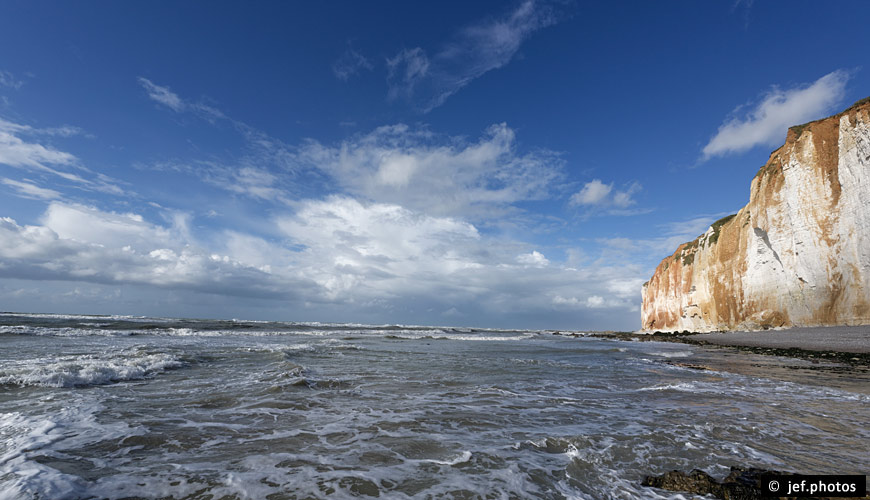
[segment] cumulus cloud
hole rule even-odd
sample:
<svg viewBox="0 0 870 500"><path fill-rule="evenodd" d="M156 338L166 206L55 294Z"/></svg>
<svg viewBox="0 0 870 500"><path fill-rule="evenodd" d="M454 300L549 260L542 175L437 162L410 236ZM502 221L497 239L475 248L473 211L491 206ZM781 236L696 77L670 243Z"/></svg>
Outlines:
<svg viewBox="0 0 870 500"><path fill-rule="evenodd" d="M519 242L497 241L481 234L473 225L455 218L425 215L393 204L363 203L352 198L336 196L328 199L307 201L296 214L278 220L278 225L291 240L305 246L294 264L305 276L318 283L328 299L356 305L410 309L424 304L436 311L474 309L481 314L498 315L532 312L584 310L595 308L632 311L639 299L640 283L639 269L633 266L615 266L601 263L585 268L575 268L552 262L536 250L521 252L525 245ZM585 300L592 295L604 297L604 304L592 298L592 306Z"/></svg>
<svg viewBox="0 0 870 500"><path fill-rule="evenodd" d="M42 225L19 225L11 218L0 218L0 276L19 279L73 281L107 284L136 284L229 295L283 297L292 296L294 289L300 289L301 284L284 275L281 287L263 271L231 259L226 255L210 253L186 241L177 228L154 225L135 214L117 214L86 206L52 202L43 218Z"/></svg>
<svg viewBox="0 0 870 500"><path fill-rule="evenodd" d="M509 210L509 205L519 201L545 198L561 175L562 161L555 153L544 151L521 154L515 150L515 132L504 124L498 124L490 127L477 142L469 142L461 138L438 136L425 130L416 130L404 125L386 126L331 146L311 141L299 149L299 161L330 174L346 192L369 199L395 204L434 215L462 215L473 219Z"/></svg>
<svg viewBox="0 0 870 500"><path fill-rule="evenodd" d="M404 292L421 291L438 286L439 279L459 271L480 265L464 253L469 248L478 248L480 236L474 226L452 218L426 216L396 205L379 203L365 204L351 198L334 197L321 201L310 201L304 204L294 216L278 219L278 225L289 238L306 248L301 257L306 264L303 270L315 281L321 285L329 298L351 297L355 300L370 300L394 297Z"/></svg>
<svg viewBox="0 0 870 500"><path fill-rule="evenodd" d="M588 309L592 310L597 309L618 308L624 305L620 300L608 300L599 295L591 295L587 296L583 299L574 296L568 297L564 297L557 295L553 297L552 301L555 306L571 309Z"/></svg>
<svg viewBox="0 0 870 500"><path fill-rule="evenodd" d="M246 233L226 231L209 236L210 247L190 237L185 217L168 218L170 224L154 224L138 214L109 212L88 206L52 201L38 225L21 225L9 218L0 219L0 276L11 279L44 280L147 287L242 297L258 297L282 301L289 312L315 307L345 311L347 320L368 315L436 323L448 311L473 311L479 320L527 314L537 317L546 312L571 316L578 311L607 310L629 312L636 308L639 290L637 267L600 264L584 268L570 267L550 261L542 253L519 242L495 240L480 233L474 225L453 217L427 215L393 204L365 202L343 196L301 201L297 210L271 220L282 237L269 239Z"/></svg>
<svg viewBox="0 0 870 500"><path fill-rule="evenodd" d="M571 203L577 205L595 205L603 202L612 190L613 184L605 184L597 178L583 185L585 186L571 197Z"/></svg>
<svg viewBox="0 0 870 500"><path fill-rule="evenodd" d="M342 81L346 81L357 74L364 70L371 71L374 67L369 60L349 45L343 54L333 63L332 68L334 75Z"/></svg>
<svg viewBox="0 0 870 500"><path fill-rule="evenodd" d="M626 212L625 210L636 203L632 196L643 188L636 182L629 184L625 189L619 190L613 190L613 183L606 184L599 179L594 179L585 184L581 190L571 196L569 203L570 205L579 206L595 209L607 208L609 214L620 214L627 215L635 212Z"/></svg>
<svg viewBox="0 0 870 500"><path fill-rule="evenodd" d="M702 159L707 160L713 157L743 152L759 145L773 146L782 142L789 127L826 116L843 98L846 85L851 75L848 71L839 70L825 75L811 84L787 90L775 87L765 94L760 101L742 117L735 116L725 121L703 149Z"/></svg>
<svg viewBox="0 0 870 500"><path fill-rule="evenodd" d="M183 246L183 243L175 243L170 231L145 222L142 216L134 213L119 213L106 212L84 205L55 202L50 204L41 219L43 226L50 230L60 238L112 248L130 246L149 251L169 246L176 248Z"/></svg>
<svg viewBox="0 0 870 500"><path fill-rule="evenodd" d="M387 60L389 71L388 82L390 99L403 96L419 103L422 111L427 112L441 105L452 95L475 79L492 70L503 67L511 61L525 40L538 30L555 24L559 18L552 5L540 1L526 0L515 9L507 14L471 25L459 31L431 59L421 47L401 50L396 56Z"/></svg>
<svg viewBox="0 0 870 500"><path fill-rule="evenodd" d="M535 250L530 253L523 254L519 255L516 259L519 263L525 266L532 267L536 267L540 268L548 266L550 263L548 259L541 253Z"/></svg>

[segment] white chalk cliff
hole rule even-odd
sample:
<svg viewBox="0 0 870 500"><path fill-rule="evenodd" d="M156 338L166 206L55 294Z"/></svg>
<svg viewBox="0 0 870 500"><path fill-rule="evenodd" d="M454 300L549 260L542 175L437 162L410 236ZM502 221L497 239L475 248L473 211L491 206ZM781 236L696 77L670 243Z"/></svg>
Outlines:
<svg viewBox="0 0 870 500"><path fill-rule="evenodd" d="M700 238L679 246L674 254L662 261L642 290L642 329L650 331L708 331L803 326L870 324L870 97L837 115L789 129L785 145L774 151L751 183L750 202L735 215L716 222Z"/></svg>

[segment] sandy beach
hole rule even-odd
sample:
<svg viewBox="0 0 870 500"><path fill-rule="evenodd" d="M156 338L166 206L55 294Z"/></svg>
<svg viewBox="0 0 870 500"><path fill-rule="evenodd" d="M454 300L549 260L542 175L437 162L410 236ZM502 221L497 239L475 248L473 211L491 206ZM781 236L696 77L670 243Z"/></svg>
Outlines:
<svg viewBox="0 0 870 500"><path fill-rule="evenodd" d="M815 351L833 351L847 353L870 353L870 326L837 326L833 327L814 327L761 331L740 331L717 333L712 333L693 335L691 339L717 345L730 346L742 346L783 349L801 349Z"/></svg>

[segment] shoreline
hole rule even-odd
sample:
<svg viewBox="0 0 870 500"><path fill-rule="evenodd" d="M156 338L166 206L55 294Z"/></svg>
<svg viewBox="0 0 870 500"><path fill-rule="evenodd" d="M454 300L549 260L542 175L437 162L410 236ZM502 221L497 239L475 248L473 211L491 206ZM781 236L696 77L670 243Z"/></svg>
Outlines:
<svg viewBox="0 0 870 500"><path fill-rule="evenodd" d="M744 375L756 376L843 390L870 395L870 327L818 327L782 330L746 332L742 331L708 333L688 332L658 332L650 333L628 332L590 332L588 337L631 342L664 342L685 344L702 348L685 361L663 360L665 364L698 370L722 371ZM753 468L752 464L742 463L738 466L731 465L731 474L719 481L702 470L693 469L691 473L675 470L661 474L646 475L641 482L642 486L665 491L714 496L716 498L731 498L735 495L745 498L763 498L760 477L767 473L784 474L779 472ZM858 499L870 499L866 491L864 496L847 497Z"/></svg>
<svg viewBox="0 0 870 500"><path fill-rule="evenodd" d="M599 332L590 332L587 337L632 342L664 342L684 344L699 348L690 357L662 360L664 364L701 371L722 372L761 377L844 390L855 393L870 395L870 353L852 352L829 349L815 350L798 336L791 337L792 342L784 346L781 342L771 342L771 338L765 338L766 332L731 332L707 334L684 332L677 333ZM743 341L746 335L756 337L750 345ZM787 335L786 331L779 331L782 335Z"/></svg>
<svg viewBox="0 0 870 500"><path fill-rule="evenodd" d="M626 341L653 341L677 343L714 348L728 348L763 355L785 357L813 361L841 363L856 368L870 368L870 327L813 327L782 330L754 331L738 331L706 333L684 331L680 332L656 332L650 333L628 332L589 332L587 336L598 338Z"/></svg>

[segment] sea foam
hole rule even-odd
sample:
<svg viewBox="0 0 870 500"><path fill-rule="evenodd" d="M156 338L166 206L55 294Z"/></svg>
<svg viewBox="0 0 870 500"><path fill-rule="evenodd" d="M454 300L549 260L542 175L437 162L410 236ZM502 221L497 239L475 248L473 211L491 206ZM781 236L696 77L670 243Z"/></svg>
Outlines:
<svg viewBox="0 0 870 500"><path fill-rule="evenodd" d="M184 366L186 362L171 354L165 353L149 353L134 349L130 349L107 355L84 354L80 355L60 355L33 359L12 364L0 368L0 385L59 387L77 387L108 384L123 381L142 379L163 371Z"/></svg>

